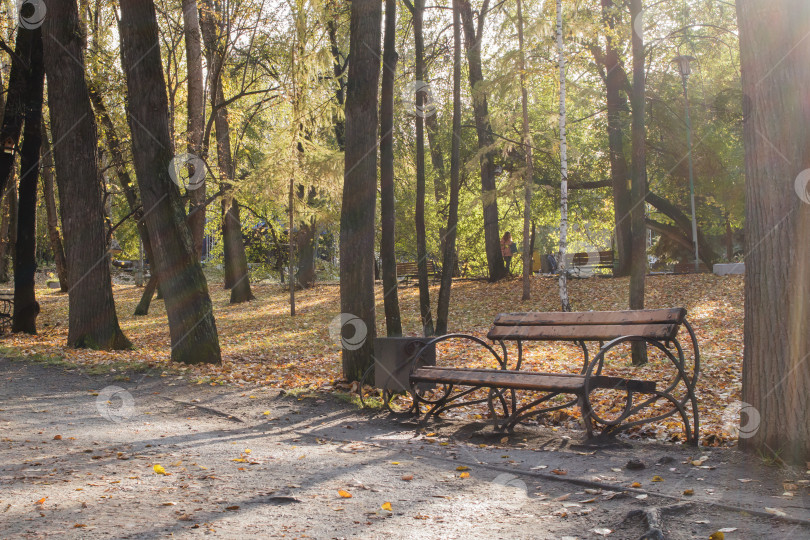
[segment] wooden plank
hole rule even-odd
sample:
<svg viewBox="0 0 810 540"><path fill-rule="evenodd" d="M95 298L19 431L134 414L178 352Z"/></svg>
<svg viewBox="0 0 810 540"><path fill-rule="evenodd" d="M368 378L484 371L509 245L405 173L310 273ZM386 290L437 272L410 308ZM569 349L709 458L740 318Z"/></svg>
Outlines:
<svg viewBox="0 0 810 540"><path fill-rule="evenodd" d="M683 308L670 308L668 309L598 312L540 312L518 313L503 313L496 316L494 324L507 326L566 325L617 325L683 323L687 311Z"/></svg>
<svg viewBox="0 0 810 540"><path fill-rule="evenodd" d="M657 340L669 340L675 338L679 328L679 324L639 324L617 325L606 324L608 325L576 325L554 326L535 326L517 325L513 326L497 325L493 326L487 336L491 340L526 340L549 341L608 341L625 336L641 336Z"/></svg>
<svg viewBox="0 0 810 540"><path fill-rule="evenodd" d="M584 389L584 377L570 375L564 376L532 372L524 372L508 370L473 370L424 367L415 370L411 375L411 381L419 383L442 383L466 386L476 386L515 389L555 391L570 393L581 393Z"/></svg>
<svg viewBox="0 0 810 540"><path fill-rule="evenodd" d="M411 376L412 381L420 383L441 383L465 386L474 386L529 390L558 391L569 393L580 393L584 391L585 379L583 375L563 374L554 374L508 370L466 369L448 368L430 366L417 369ZM639 393L655 393L657 382L628 379L608 376L592 376L591 381L591 389L607 389L621 391L631 391Z"/></svg>
<svg viewBox="0 0 810 540"><path fill-rule="evenodd" d="M646 381L618 378L620 377L600 376L593 376L591 379L591 388L594 389L600 388L605 389L610 389L624 391L631 391L639 393L654 393L656 389L656 382L652 381Z"/></svg>

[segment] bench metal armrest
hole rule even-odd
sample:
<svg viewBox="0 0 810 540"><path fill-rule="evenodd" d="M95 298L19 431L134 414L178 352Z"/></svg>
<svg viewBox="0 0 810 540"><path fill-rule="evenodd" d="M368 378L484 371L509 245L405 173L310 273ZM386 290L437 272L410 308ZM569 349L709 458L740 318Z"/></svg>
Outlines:
<svg viewBox="0 0 810 540"><path fill-rule="evenodd" d="M455 333L437 337L424 344L417 352L408 359L411 366L411 373L417 366L416 360L421 356L422 351L430 347L434 347L438 344L448 340L459 339L470 341L482 346L491 353L498 363L501 369L506 369L506 359L501 357L487 342L482 339L472 335ZM438 355L437 362L438 364Z"/></svg>

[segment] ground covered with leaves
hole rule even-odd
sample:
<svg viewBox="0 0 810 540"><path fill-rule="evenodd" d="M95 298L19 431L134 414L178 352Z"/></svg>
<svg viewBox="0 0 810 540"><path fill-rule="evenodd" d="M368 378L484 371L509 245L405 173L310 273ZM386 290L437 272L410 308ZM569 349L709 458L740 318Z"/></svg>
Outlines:
<svg viewBox="0 0 810 540"><path fill-rule="evenodd" d="M163 301L154 300L148 317L134 317L133 312L143 290L131 285L114 286L119 319L124 332L134 345L134 350L114 352L66 349L68 314L67 295L43 286L36 291L42 311L38 321L38 336L15 335L2 337L0 344L16 354L46 362L75 364L91 373L120 372L123 379L133 370L159 370L167 375L176 373L200 384L229 384L332 391L340 388L340 345L329 325L340 314L338 285L334 282L296 293L297 317L290 318L288 292L278 284L262 283L252 286L257 299L249 304L229 305L229 294L216 280L209 281L223 354L222 366L179 366L170 364L170 339ZM648 308L685 307L697 334L701 356L701 369L698 387L702 444L733 445L739 409L743 339L743 279L738 276L691 275L677 276L650 276L646 302ZM559 310L557 280L538 276L533 282L532 301L521 302L521 282L517 278L492 285L481 281L459 281L453 285L449 331L485 336L496 314L502 312ZM589 278L570 281L570 294L575 311L627 309L628 279ZM524 367L540 371L576 373L582 368L582 350L572 345L545 343L529 348ZM399 290L405 334L418 336L420 329L417 287L404 287ZM479 366L488 359L466 345L452 343L439 350L440 364ZM682 426L675 417L636 430L633 435L665 440L682 440ZM640 378L635 368L630 367L628 350L609 360L616 373ZM569 408L546 419L553 425L576 425L578 412ZM662 359L653 357L645 376L654 379L671 375ZM457 411L457 416L479 419L487 413L482 409L468 408ZM384 331L382 289L378 287L378 329ZM604 396L606 411L615 406L615 396ZM437 287L431 290L434 302L438 293ZM685 347L688 358L692 347Z"/></svg>

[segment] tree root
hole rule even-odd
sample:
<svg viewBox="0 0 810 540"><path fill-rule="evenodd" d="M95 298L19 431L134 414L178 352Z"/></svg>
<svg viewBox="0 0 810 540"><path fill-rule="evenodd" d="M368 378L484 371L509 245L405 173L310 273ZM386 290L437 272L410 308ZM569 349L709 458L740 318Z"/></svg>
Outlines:
<svg viewBox="0 0 810 540"><path fill-rule="evenodd" d="M622 522L639 517L641 517L647 522L648 530L638 540L665 540L663 529L662 518L664 514L681 512L692 506L692 502L684 502L667 506L657 507L651 507L644 509L639 509L629 512Z"/></svg>

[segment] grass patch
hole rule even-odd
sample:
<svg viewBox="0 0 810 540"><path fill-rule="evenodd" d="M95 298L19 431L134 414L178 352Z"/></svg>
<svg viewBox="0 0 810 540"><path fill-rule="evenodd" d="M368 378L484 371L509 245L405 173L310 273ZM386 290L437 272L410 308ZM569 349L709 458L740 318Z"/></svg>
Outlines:
<svg viewBox="0 0 810 540"><path fill-rule="evenodd" d="M38 353L30 355L24 355L21 350L13 347L0 346L0 355L14 361L26 361L49 367L68 369L74 369L78 367L76 364L65 360L63 356L52 356Z"/></svg>
<svg viewBox="0 0 810 540"><path fill-rule="evenodd" d="M377 395L364 397L365 407L357 394L336 391L331 394L343 402L353 405L357 408L377 409L381 409L384 407L384 403L381 397Z"/></svg>

